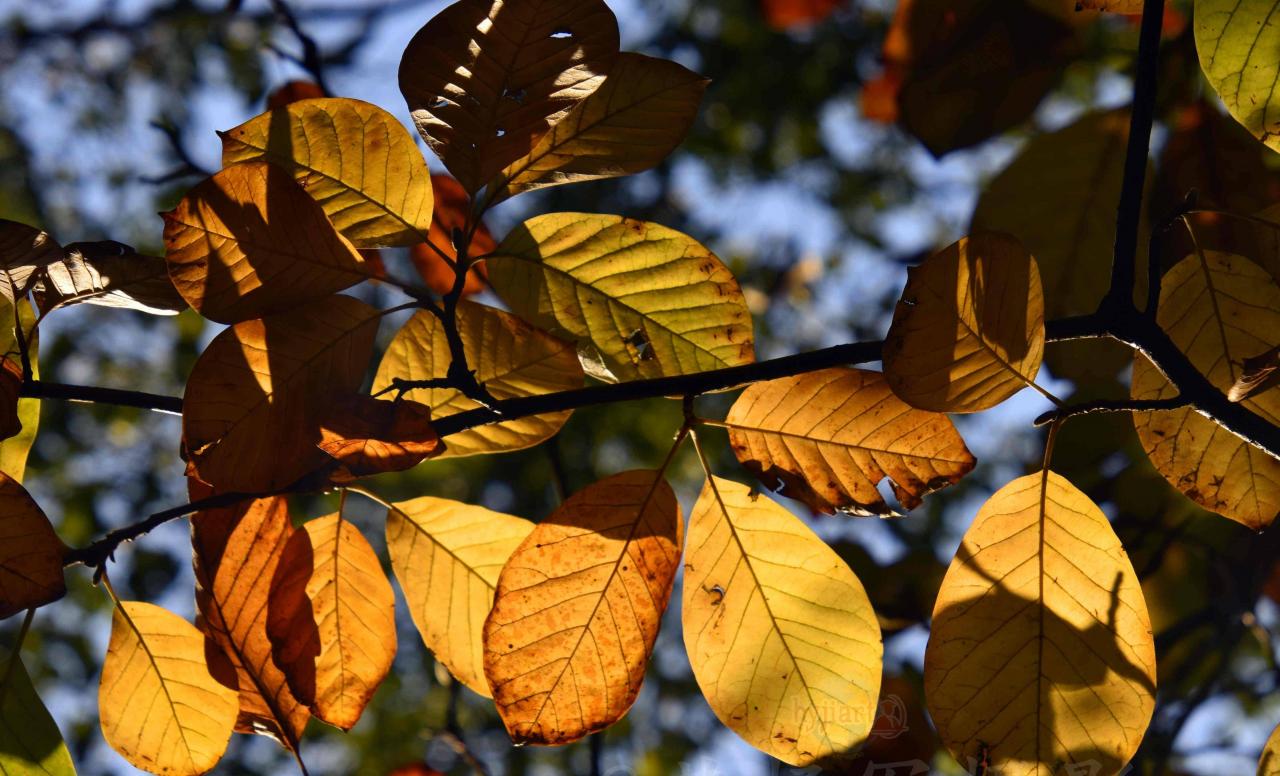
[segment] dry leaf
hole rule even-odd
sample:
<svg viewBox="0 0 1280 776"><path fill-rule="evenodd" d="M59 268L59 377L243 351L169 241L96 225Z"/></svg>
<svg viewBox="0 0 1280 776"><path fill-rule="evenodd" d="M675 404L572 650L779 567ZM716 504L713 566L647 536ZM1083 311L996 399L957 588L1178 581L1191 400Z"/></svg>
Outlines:
<svg viewBox="0 0 1280 776"><path fill-rule="evenodd" d="M0 294L11 304L26 294L38 270L63 258L63 251L60 245L45 232L30 226L0 218Z"/></svg>
<svg viewBox="0 0 1280 776"><path fill-rule="evenodd" d="M62 598L66 592L63 568L63 557L67 548L55 532L48 518L21 484L7 474L0 472L0 620L30 608L42 606Z"/></svg>
<svg viewBox="0 0 1280 776"><path fill-rule="evenodd" d="M627 712L638 694L678 569L681 549L682 517L673 491L657 471L628 471L603 479L572 495L546 520L538 524L513 553L499 576L495 601L484 627L484 667L499 714L514 742L553 745L569 743L613 724Z"/></svg>
<svg viewBox="0 0 1280 776"><path fill-rule="evenodd" d="M430 407L407 399L388 401L357 394L340 401L330 410L320 429L320 449L342 463L342 477L356 477L411 468L426 458L440 453L445 448L431 425Z"/></svg>
<svg viewBox="0 0 1280 776"><path fill-rule="evenodd" d="M735 455L768 487L800 500L817 511L884 515L893 513L877 490L877 484L887 478L905 509L917 507L925 494L954 483L973 468L975 460L949 419L944 415L913 409L894 396L881 373L847 368L831 368L793 377L757 383L746 389L732 407L725 421Z"/></svg>
<svg viewBox="0 0 1280 776"><path fill-rule="evenodd" d="M42 311L78 303L137 310L156 315L173 315L187 309L187 304L169 279L167 263L162 258L138 254L132 247L112 241L91 243L72 243L65 246L63 258L48 265L35 283L34 296Z"/></svg>
<svg viewBox="0 0 1280 776"><path fill-rule="evenodd" d="M1240 363L1240 374L1227 393L1228 399L1233 402L1240 402L1256 394L1273 388L1280 384L1280 345L1256 356L1246 357Z"/></svg>
<svg viewBox="0 0 1280 776"><path fill-rule="evenodd" d="M394 594L372 547L353 524L336 514L309 521L292 534L284 548L270 586L267 627L276 661L284 670L295 698L309 705L317 718L345 730L353 727L391 667L397 645L394 618Z"/></svg>

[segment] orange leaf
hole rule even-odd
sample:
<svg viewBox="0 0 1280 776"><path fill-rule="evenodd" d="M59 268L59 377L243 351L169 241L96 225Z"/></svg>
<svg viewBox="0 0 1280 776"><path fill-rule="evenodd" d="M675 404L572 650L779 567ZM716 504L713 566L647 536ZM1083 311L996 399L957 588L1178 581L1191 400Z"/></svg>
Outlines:
<svg viewBox="0 0 1280 776"><path fill-rule="evenodd" d="M197 625L207 637L206 652L221 654L235 674L221 677L215 658L208 661L221 682L239 688L240 710L235 730L270 736L295 753L311 712L290 691L285 673L274 658L267 632L269 589L283 548L293 532L285 498L276 497L245 502L237 507L202 511L192 517L193 560L196 580ZM198 498L204 490L198 483L192 483L193 497Z"/></svg>
<svg viewBox="0 0 1280 776"><path fill-rule="evenodd" d="M6 618L26 609L41 606L60 599L66 592L62 560L67 548L56 534L48 518L20 483L5 473L0 472L0 618Z"/></svg>
<svg viewBox="0 0 1280 776"><path fill-rule="evenodd" d="M322 208L286 171L265 162L251 161L231 165L192 188L174 210L165 214L164 240L170 276L182 297L203 316L225 323L248 320L316 301L368 278L366 264L351 243L336 231Z"/></svg>
<svg viewBox="0 0 1280 776"><path fill-rule="evenodd" d="M199 479L222 490L261 492L284 487L322 466L329 459L317 445L321 440L320 426L338 396L355 393L360 387L372 353L380 312L353 298L335 295L323 303L237 324L221 332L198 359L190 375L184 398L184 436L189 458Z"/></svg>
<svg viewBox="0 0 1280 776"><path fill-rule="evenodd" d="M761 6L768 24L775 29L784 31L794 27L810 26L822 21L832 14L841 4L842 0L761 0Z"/></svg>
<svg viewBox="0 0 1280 776"><path fill-rule="evenodd" d="M343 464L342 474L348 477L357 477L389 471L398 471L410 468L426 458L443 451L443 444L436 435L430 421L430 407L408 400L380 400L364 395L354 395L346 398L333 407L321 427L319 448Z"/></svg>
<svg viewBox="0 0 1280 776"><path fill-rule="evenodd" d="M294 80L288 82L272 91L267 98L267 108L272 109L284 106L300 100L325 97L326 95L319 85L310 81Z"/></svg>
<svg viewBox="0 0 1280 776"><path fill-rule="evenodd" d="M533 531L515 551L499 576L494 606L484 626L485 671L503 722L515 742L556 745L571 742L613 724L624 715L636 698L669 599L680 557L682 519L673 491L657 471L625 471L589 486L571 497Z"/></svg>
<svg viewBox="0 0 1280 776"><path fill-rule="evenodd" d="M267 627L276 662L283 667L295 697L310 706L316 717L346 731L356 723L390 668L396 652L394 594L374 550L354 525L335 514L307 522L288 539L271 583Z"/></svg>
<svg viewBox="0 0 1280 776"><path fill-rule="evenodd" d="M456 273L453 264L457 257L453 236L454 232L465 230L470 203L467 193L455 179L447 175L437 174L431 176L435 204L433 217L428 234L431 245L419 244L412 246L410 254L416 268L429 288L442 295L450 291L454 283ZM470 244L469 255L474 258L491 252L496 246L496 242L486 226L482 222L477 227ZM486 272L483 264L474 264L470 269L463 293L464 297L480 293L486 286Z"/></svg>

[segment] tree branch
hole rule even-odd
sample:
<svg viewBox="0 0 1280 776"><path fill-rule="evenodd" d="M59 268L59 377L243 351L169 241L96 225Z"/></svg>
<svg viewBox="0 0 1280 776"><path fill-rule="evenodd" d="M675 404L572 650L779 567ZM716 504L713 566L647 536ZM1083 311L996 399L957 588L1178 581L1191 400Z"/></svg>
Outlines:
<svg viewBox="0 0 1280 776"><path fill-rule="evenodd" d="M136 391L94 386L87 386L36 380L25 381L20 390L20 396L36 398L58 399L76 402L93 403L132 407L173 414L182 414L182 398Z"/></svg>

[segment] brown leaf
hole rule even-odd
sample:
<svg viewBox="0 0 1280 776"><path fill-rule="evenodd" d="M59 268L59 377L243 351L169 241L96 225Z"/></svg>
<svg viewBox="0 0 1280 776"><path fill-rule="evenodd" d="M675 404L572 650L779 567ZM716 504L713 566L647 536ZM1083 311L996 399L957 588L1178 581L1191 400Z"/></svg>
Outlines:
<svg viewBox="0 0 1280 776"><path fill-rule="evenodd" d="M284 487L321 466L329 459L317 445L321 440L321 423L338 397L358 391L372 354L380 312L353 298L336 295L315 305L236 324L220 333L198 359L190 375L184 398L183 431L190 461L200 479L222 490L261 492Z"/></svg>
<svg viewBox="0 0 1280 776"><path fill-rule="evenodd" d="M411 248L410 256L427 287L443 296L452 289L456 274L452 262L456 261L457 253L454 244L454 235L465 230L470 204L468 194L455 179L448 175L439 174L430 176L435 200L435 210L428 234L431 245L419 244ZM472 258L490 253L497 245L485 224L479 223L471 240L468 253ZM487 273L482 263L471 265L463 292L464 297L477 294L485 290Z"/></svg>
<svg viewBox="0 0 1280 776"><path fill-rule="evenodd" d="M4 357L0 362L0 439L7 439L21 433L23 426L19 413L20 392L23 385L23 368L17 361Z"/></svg>
<svg viewBox="0 0 1280 776"><path fill-rule="evenodd" d="M349 241L337 232L321 207L287 171L260 160L231 165L192 188L174 210L164 215L166 254L171 279L182 296L203 316L224 323L235 323L315 302L369 277L363 259Z"/></svg>
<svg viewBox="0 0 1280 776"><path fill-rule="evenodd" d="M310 81L298 80L292 80L277 88L270 93L267 98L267 105L268 109L278 108L301 100L325 97L325 93L318 84Z"/></svg>
<svg viewBox="0 0 1280 776"><path fill-rule="evenodd" d="M11 304L27 292L37 270L63 258L62 247L45 232L30 226L0 218L0 292Z"/></svg>
<svg viewBox="0 0 1280 776"><path fill-rule="evenodd" d="M1240 402L1257 394L1280 385L1280 345L1256 356L1244 358L1241 363L1241 373L1229 390L1228 399L1233 402Z"/></svg>
<svg viewBox="0 0 1280 776"><path fill-rule="evenodd" d="M93 243L72 243L65 246L63 258L48 265L34 286L35 298L42 312L57 307L78 303L137 310L158 315L172 315L187 309L187 303L178 292L169 276L166 261L162 258L138 254L132 247L112 241Z"/></svg>
<svg viewBox="0 0 1280 776"><path fill-rule="evenodd" d="M202 511L192 517L193 562L196 580L197 625L209 640L205 650L223 658L208 661L221 682L239 689L240 709L236 731L270 736L292 751L297 751L300 737L311 713L291 692L284 672L275 659L267 632L268 605L271 582L285 546L293 531L285 498L277 497L244 502L236 507ZM232 676L222 676L217 666L219 662L230 662ZM193 498L208 494L197 484L193 484Z"/></svg>
<svg viewBox="0 0 1280 776"><path fill-rule="evenodd" d="M731 408L725 422L735 455L768 487L800 500L819 512L884 515L893 513L877 490L877 483L889 477L896 497L906 510L918 506L925 494L954 483L975 466L975 460L947 416L915 409L895 397L881 373L849 368L831 368L798 376L757 383L746 389Z"/></svg>
<svg viewBox="0 0 1280 776"><path fill-rule="evenodd" d="M267 629L276 662L283 668L295 697L310 706L316 717L346 731L355 724L392 665L397 646L394 619L394 594L372 547L354 525L335 514L309 521L293 533L284 548L272 580L268 610Z"/></svg>
<svg viewBox="0 0 1280 776"><path fill-rule="evenodd" d="M44 605L62 598L66 591L63 570L63 557L67 549L55 532L48 518L21 484L7 474L0 472L0 618L6 618L27 609Z"/></svg>
<svg viewBox="0 0 1280 776"><path fill-rule="evenodd" d="M554 745L572 742L614 723L624 715L637 697L680 560L682 523L679 506L669 485L654 471L628 471L602 480L569 497L551 516L537 526L511 556L498 579L495 602L484 629L484 669L505 726L515 742Z"/></svg>
<svg viewBox="0 0 1280 776"><path fill-rule="evenodd" d="M458 0L429 21L408 44L399 67L399 83L420 134L467 191L473 193L506 166L527 153L552 124L599 85L618 52L618 27L613 14L603 0Z"/></svg>
<svg viewBox="0 0 1280 776"><path fill-rule="evenodd" d="M352 395L338 402L329 412L321 427L319 448L342 463L342 471L347 476L358 477L389 471L398 471L410 468L426 458L443 451L444 446L435 433L430 421L431 413L428 406L409 400L380 400L364 395Z"/></svg>
<svg viewBox="0 0 1280 776"><path fill-rule="evenodd" d="M761 7L768 24L775 29L785 31L793 28L811 26L824 20L843 4L843 0L761 0Z"/></svg>

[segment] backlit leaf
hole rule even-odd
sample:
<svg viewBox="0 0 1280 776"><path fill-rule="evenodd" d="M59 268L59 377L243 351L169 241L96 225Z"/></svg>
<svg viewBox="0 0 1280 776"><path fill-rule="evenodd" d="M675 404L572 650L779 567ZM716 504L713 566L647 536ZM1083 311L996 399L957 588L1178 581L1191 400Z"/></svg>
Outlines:
<svg viewBox="0 0 1280 776"><path fill-rule="evenodd" d="M430 421L430 411L427 406L405 399L395 401L375 399L361 394L354 394L339 401L330 411L320 430L320 449L341 462L343 477L358 477L389 471L398 471L410 468L429 456L438 454L444 448Z"/></svg>
<svg viewBox="0 0 1280 776"><path fill-rule="evenodd" d="M0 681L0 773L18 776L74 776L75 770L68 750L57 725L37 694L19 655L0 653Z"/></svg>
<svg viewBox="0 0 1280 776"><path fill-rule="evenodd" d="M239 710L235 731L268 735L292 751L297 751L299 739L311 715L306 705L299 702L291 692L284 671L275 660L267 631L270 585L285 546L293 532L285 498L276 497L245 502L237 507L201 511L192 518L193 559L196 581L197 625L207 638L206 651L216 676L226 685L239 687ZM228 677L217 673L217 659L229 664Z"/></svg>
<svg viewBox="0 0 1280 776"><path fill-rule="evenodd" d="M193 187L173 211L164 214L166 254L171 280L188 303L204 316L225 324L263 316L319 300L359 282L369 276L365 263L352 244L336 232L322 208L287 171L261 161L233 164Z"/></svg>
<svg viewBox="0 0 1280 776"><path fill-rule="evenodd" d="M484 670L506 729L516 743L561 744L574 741L618 721L636 700L680 561L682 520L674 492L657 471L639 470L612 475L572 495L550 517L538 524L513 553L499 576L495 601L484 627Z"/></svg>
<svg viewBox="0 0 1280 776"><path fill-rule="evenodd" d="M295 698L309 705L317 718L345 730L352 728L391 667L397 646L394 619L394 594L373 548L354 525L335 514L306 522L286 543L270 587L267 626L276 661L284 670Z"/></svg>
<svg viewBox="0 0 1280 776"><path fill-rule="evenodd" d="M222 756L230 738L237 714L236 692L214 679L206 662L203 636L189 622L159 607L144 602L123 602L114 610L110 643L102 669L98 700L104 739L134 766L161 775L201 774L211 769Z"/></svg>
<svg viewBox="0 0 1280 776"><path fill-rule="evenodd" d="M1258 765L1257 776L1280 776L1280 725L1272 731L1265 744Z"/></svg>
<svg viewBox="0 0 1280 776"><path fill-rule="evenodd" d="M511 554L534 528L527 520L459 502L433 497L423 497L394 504L387 514L386 539L392 567L404 593L412 618L425 644L454 677L481 696L492 696L483 672L483 624L492 606L499 573Z"/></svg>
<svg viewBox="0 0 1280 776"><path fill-rule="evenodd" d="M37 434L40 417L40 399L22 396L17 403L17 415L22 427L19 433L0 442L0 470L19 482L23 479L29 454ZM35 316L31 303L26 299L20 300L16 317L10 303L0 294L0 321L20 320L24 331L33 379L40 379L40 371L37 357L39 338L34 326ZM16 335L16 326L0 324L0 351L6 358L20 363L20 351Z"/></svg>
<svg viewBox="0 0 1280 776"><path fill-rule="evenodd" d="M28 291L36 271L63 258L62 248L49 234L34 227L0 218L0 294L11 303L22 296Z"/></svg>
<svg viewBox="0 0 1280 776"><path fill-rule="evenodd" d="M433 196L428 168L412 136L396 118L373 104L350 98L321 98L297 101L269 111L221 134L224 166L240 162L262 159L289 171L310 196L318 201L336 229L359 248L416 244L424 239L432 219Z"/></svg>
<svg viewBox="0 0 1280 776"><path fill-rule="evenodd" d="M1255 394L1277 387L1280 383L1280 345L1264 353L1242 359L1240 365L1240 374L1228 392L1228 399L1233 402L1239 402Z"/></svg>
<svg viewBox="0 0 1280 776"><path fill-rule="evenodd" d="M469 367L493 397L500 399L556 392L581 387L584 377L572 345L531 327L507 312L465 301L458 306L458 327ZM446 377L451 358L444 328L434 315L423 310L415 314L395 336L383 357L374 380L375 393L391 386L393 378L426 380ZM554 435L571 415L566 411L481 426L448 436L442 457L509 451L530 447ZM428 406L436 420L480 406L454 388L415 388L403 394L406 398Z"/></svg>
<svg viewBox="0 0 1280 776"><path fill-rule="evenodd" d="M1257 138L1273 149L1280 150L1280 99L1276 86L1280 73L1280 61L1273 55L1280 46L1280 25L1274 24L1274 16L1280 4L1269 0L1195 0L1194 35L1201 66L1207 79L1232 115Z"/></svg>
<svg viewBox="0 0 1280 776"><path fill-rule="evenodd" d="M913 409L894 396L880 372L834 367L794 377L757 383L745 389L724 420L735 455L767 486L822 512L840 511L855 514L893 514L877 490L877 484L888 477L899 502L908 510L919 505L924 494L954 483L974 467L975 461L949 419L944 415Z"/></svg>
<svg viewBox="0 0 1280 776"><path fill-rule="evenodd" d="M66 245L63 258L48 265L44 273L35 283L34 296L42 311L78 303L137 310L158 315L172 315L187 309L187 304L174 286L163 258L138 254L131 246L111 241L94 243L74 243Z"/></svg>
<svg viewBox="0 0 1280 776"><path fill-rule="evenodd" d="M706 483L690 517L688 547L684 565L682 618L685 644L697 683L718 719L750 744L787 763L800 766L854 749L866 739L875 717L882 670L882 642L877 619L861 583L841 558L796 517L775 502L738 483L713 477Z"/></svg>
<svg viewBox="0 0 1280 776"><path fill-rule="evenodd" d="M453 238L465 233L470 204L468 194L455 179L447 175L438 174L431 177L435 200L435 210L428 235L431 245L422 244L411 247L410 257L428 288L443 296L451 290L456 276L453 262L458 258ZM497 246L488 228L482 223L478 223L469 245L469 256L474 257L489 253ZM471 264L463 293L464 297L479 293L486 288L484 264Z"/></svg>
<svg viewBox="0 0 1280 776"><path fill-rule="evenodd" d="M66 591L63 569L63 556L67 549L55 532L48 518L20 483L8 474L0 472L0 618L6 618L30 608L38 607L60 599Z"/></svg>
<svg viewBox="0 0 1280 776"><path fill-rule="evenodd" d="M1242 361L1269 350L1280 327L1280 284L1266 270L1239 256L1209 251L1202 258L1193 254L1174 266L1162 279L1158 322L1199 371L1224 394L1242 377ZM1189 408L1133 414L1141 443L1155 467L1175 487L1202 506L1258 531L1268 527L1280 512L1280 462ZM1168 398L1179 393L1143 355L1135 358L1132 397L1140 399ZM1280 391L1264 391L1242 401L1242 405L1273 423L1280 423Z"/></svg>
<svg viewBox="0 0 1280 776"><path fill-rule="evenodd" d="M188 380L184 401L183 430L189 457L200 479L220 489L259 492L287 486L324 463L328 456L319 448L321 422L338 397L359 390L370 359L380 313L362 302L346 296L334 296L308 307L236 324L217 335L197 361Z"/></svg>
<svg viewBox="0 0 1280 776"><path fill-rule="evenodd" d="M991 232L962 239L908 271L908 279L884 345L885 376L896 395L914 407L941 412L974 412L993 407L1036 380L1044 347L1044 305L1037 262L1015 238Z"/></svg>
<svg viewBox="0 0 1280 776"><path fill-rule="evenodd" d="M505 167L528 152L553 123L598 86L616 56L619 43L616 19L603 0L458 0L429 21L408 44L399 67L399 84L420 134L465 188L473 193Z"/></svg>
<svg viewBox="0 0 1280 776"><path fill-rule="evenodd" d="M493 202L518 193L559 184L627 175L649 169L665 159L684 138L694 118L708 80L674 62L627 52L619 55L602 85L565 115L537 143L529 153L503 170L500 178L491 184L496 193L489 196Z"/></svg>
<svg viewBox="0 0 1280 776"><path fill-rule="evenodd" d="M555 213L532 218L513 230L486 261L493 288L518 315L542 329L576 342L589 362L600 361L605 369L592 374L605 379L627 380L696 372L753 362L754 354L751 318L738 282L714 254L690 237L657 224L613 215Z"/></svg>
<svg viewBox="0 0 1280 776"><path fill-rule="evenodd" d="M813 25L823 21L841 5L844 0L761 0L761 7L767 22L775 29L782 30Z"/></svg>
<svg viewBox="0 0 1280 776"><path fill-rule="evenodd" d="M1054 473L1039 472L1016 479L995 493L978 512L943 580L934 611L932 631L925 656L924 681L929 710L945 745L963 765L988 757L993 773L1046 776L1073 768L1089 768L1100 776L1119 774L1139 746L1155 705L1155 656L1151 628L1142 591L1130 561L1102 511L1065 479Z"/></svg>

